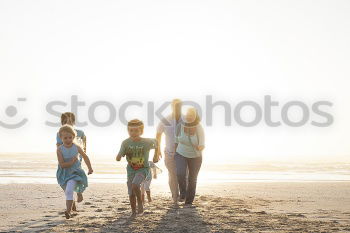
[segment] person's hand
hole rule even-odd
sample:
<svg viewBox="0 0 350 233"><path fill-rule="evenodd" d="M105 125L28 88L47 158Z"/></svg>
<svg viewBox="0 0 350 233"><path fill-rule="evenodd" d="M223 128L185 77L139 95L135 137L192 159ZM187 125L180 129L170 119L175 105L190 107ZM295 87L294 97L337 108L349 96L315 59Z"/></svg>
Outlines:
<svg viewBox="0 0 350 233"><path fill-rule="evenodd" d="M157 155L153 157L153 163L157 163L159 160L158 156Z"/></svg>
<svg viewBox="0 0 350 233"><path fill-rule="evenodd" d="M79 154L78 154L72 158L72 162L75 163L77 160L78 162Z"/></svg>
<svg viewBox="0 0 350 233"><path fill-rule="evenodd" d="M91 168L89 168L88 172L88 176L89 175L93 173L93 169Z"/></svg>
<svg viewBox="0 0 350 233"><path fill-rule="evenodd" d="M160 160L162 158L162 154L160 150L158 150L157 155L158 156L158 160Z"/></svg>
<svg viewBox="0 0 350 233"><path fill-rule="evenodd" d="M119 155L116 156L116 161L120 161L121 160L121 156Z"/></svg>
<svg viewBox="0 0 350 233"><path fill-rule="evenodd" d="M153 162L156 163L159 161L162 156L161 152L158 150L156 150L153 158Z"/></svg>
<svg viewBox="0 0 350 233"><path fill-rule="evenodd" d="M204 146L197 146L197 150L200 151L202 151L204 148Z"/></svg>

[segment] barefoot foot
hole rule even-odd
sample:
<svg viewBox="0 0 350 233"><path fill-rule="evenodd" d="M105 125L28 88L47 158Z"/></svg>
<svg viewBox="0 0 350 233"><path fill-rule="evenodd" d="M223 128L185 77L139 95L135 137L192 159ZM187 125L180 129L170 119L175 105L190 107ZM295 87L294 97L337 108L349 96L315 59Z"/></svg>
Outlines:
<svg viewBox="0 0 350 233"><path fill-rule="evenodd" d="M144 211L142 203L141 205L138 205L138 214L142 214Z"/></svg>
<svg viewBox="0 0 350 233"><path fill-rule="evenodd" d="M152 199L150 195L148 197L147 195L148 201L148 202L152 202Z"/></svg>
<svg viewBox="0 0 350 233"><path fill-rule="evenodd" d="M71 214L67 211L65 211L65 215L66 219L67 219L71 218Z"/></svg>
<svg viewBox="0 0 350 233"><path fill-rule="evenodd" d="M83 201L83 197L82 193L77 193L78 198L77 199L78 204L79 203Z"/></svg>

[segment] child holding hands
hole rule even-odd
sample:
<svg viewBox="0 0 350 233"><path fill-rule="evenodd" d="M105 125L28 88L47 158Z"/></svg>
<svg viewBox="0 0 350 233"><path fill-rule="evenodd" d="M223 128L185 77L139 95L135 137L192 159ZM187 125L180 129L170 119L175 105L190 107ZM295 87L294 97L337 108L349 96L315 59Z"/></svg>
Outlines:
<svg viewBox="0 0 350 233"><path fill-rule="evenodd" d="M153 162L158 162L158 157L156 151L157 147L157 143L156 139L144 138L140 137L143 133L144 125L142 121L136 119L128 122L128 128L129 138L123 141L119 152L115 159L119 161L125 156L128 163L127 168L127 182L129 198L132 211L131 219L136 216L136 202L137 204L138 213L141 214L143 213L143 202L142 202L140 186L149 175L150 171L149 158L149 153L151 149L155 149L155 153L154 155Z"/></svg>

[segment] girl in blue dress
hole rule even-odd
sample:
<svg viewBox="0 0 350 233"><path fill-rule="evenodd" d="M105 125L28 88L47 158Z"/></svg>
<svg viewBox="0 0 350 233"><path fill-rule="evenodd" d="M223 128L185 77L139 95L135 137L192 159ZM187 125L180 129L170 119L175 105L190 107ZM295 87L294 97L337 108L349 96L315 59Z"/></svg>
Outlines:
<svg viewBox="0 0 350 233"><path fill-rule="evenodd" d="M88 174L92 174L93 172L89 158L80 146L77 145L73 142L76 136L76 132L72 126L68 125L65 125L60 128L59 132L59 136L63 143L62 145L57 148L58 169L56 175L58 184L60 185L65 192L66 200L66 207L65 216L68 220L71 216L74 197L73 199L74 190L76 192L78 197L77 202L81 202L83 198L82 192L83 193L88 184L87 176L81 166L81 163L78 156L81 155L88 168Z"/></svg>
<svg viewBox="0 0 350 233"><path fill-rule="evenodd" d="M84 132L84 131L77 129L74 127L75 123L75 117L74 113L70 112L66 112L61 114L61 122L62 126L67 124L68 125L72 126L76 132L76 136L74 142L76 144L81 147L84 151L86 154L86 136ZM63 143L60 137L58 132L57 131L56 140L56 146L58 147L62 145ZM77 211L76 205L74 200L73 199L72 210L73 211ZM80 156L79 156L80 161L82 161L82 157Z"/></svg>

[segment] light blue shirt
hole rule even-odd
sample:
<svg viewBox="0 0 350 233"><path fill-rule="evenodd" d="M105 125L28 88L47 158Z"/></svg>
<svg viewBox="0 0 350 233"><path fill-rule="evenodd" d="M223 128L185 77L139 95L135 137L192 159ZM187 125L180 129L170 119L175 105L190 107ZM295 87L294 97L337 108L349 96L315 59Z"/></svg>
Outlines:
<svg viewBox="0 0 350 233"><path fill-rule="evenodd" d="M197 150L196 146L204 146L205 144L204 132L203 128L199 123L196 127L196 132L195 134L190 136L184 132L184 126L181 124L179 124L176 130L176 135L175 142L179 144L178 145L176 151L176 152L181 155L188 158L195 158L201 156L201 152Z"/></svg>
<svg viewBox="0 0 350 233"><path fill-rule="evenodd" d="M176 120L173 116L172 114L162 119L157 128L157 133L164 133L165 135L165 145L166 143L165 150L165 154L169 156L174 156L175 152L175 137L176 127L178 123L182 122L183 115L182 117L182 114L180 118L177 122Z"/></svg>

